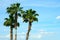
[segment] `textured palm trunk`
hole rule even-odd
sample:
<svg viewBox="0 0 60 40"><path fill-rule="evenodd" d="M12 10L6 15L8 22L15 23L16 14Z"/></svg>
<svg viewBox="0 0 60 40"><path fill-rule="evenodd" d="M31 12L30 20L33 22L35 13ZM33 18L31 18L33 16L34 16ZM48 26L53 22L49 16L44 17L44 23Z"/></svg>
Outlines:
<svg viewBox="0 0 60 40"><path fill-rule="evenodd" d="M13 29L11 25L10 30L10 40L13 40Z"/></svg>
<svg viewBox="0 0 60 40"><path fill-rule="evenodd" d="M31 30L31 25L32 25L30 21L29 24L28 31L26 35L26 40L30 39L29 38L29 34Z"/></svg>
<svg viewBox="0 0 60 40"><path fill-rule="evenodd" d="M15 15L15 40L17 40L17 12Z"/></svg>
<svg viewBox="0 0 60 40"><path fill-rule="evenodd" d="M15 40L17 40L17 26L15 29Z"/></svg>

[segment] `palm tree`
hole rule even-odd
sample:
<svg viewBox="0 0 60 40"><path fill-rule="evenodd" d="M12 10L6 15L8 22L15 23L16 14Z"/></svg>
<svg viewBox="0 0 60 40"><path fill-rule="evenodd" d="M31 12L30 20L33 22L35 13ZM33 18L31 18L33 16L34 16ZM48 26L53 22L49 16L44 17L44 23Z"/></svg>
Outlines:
<svg viewBox="0 0 60 40"><path fill-rule="evenodd" d="M13 33L14 23L13 25L14 21L13 16L11 15L9 15L9 18L5 18L6 21L4 23L5 26L10 26L10 40L13 40Z"/></svg>
<svg viewBox="0 0 60 40"><path fill-rule="evenodd" d="M7 8L8 11L6 12L10 12L8 13L13 14L15 21L14 25L15 31L15 40L17 40L17 26L19 25L16 25L20 23L17 22L18 16L21 16L20 12L21 13L20 11L22 11L22 7L20 7L20 3L14 3L16 4L12 4L10 5L12 6Z"/></svg>
<svg viewBox="0 0 60 40"><path fill-rule="evenodd" d="M31 9L27 10L26 10L25 14L21 17L23 17L23 22L28 22L29 23L27 35L26 33L26 40L28 40L30 31L31 31L32 24L34 21L38 21L38 17L37 19L38 14L36 14L36 11Z"/></svg>

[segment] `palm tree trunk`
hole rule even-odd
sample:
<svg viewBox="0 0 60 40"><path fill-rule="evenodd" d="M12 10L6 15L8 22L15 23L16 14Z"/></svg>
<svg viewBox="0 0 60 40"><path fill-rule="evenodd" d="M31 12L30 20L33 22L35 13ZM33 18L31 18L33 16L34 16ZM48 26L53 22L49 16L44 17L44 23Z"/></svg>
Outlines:
<svg viewBox="0 0 60 40"><path fill-rule="evenodd" d="M10 40L13 40L13 29L11 25L10 30Z"/></svg>
<svg viewBox="0 0 60 40"><path fill-rule="evenodd" d="M26 40L28 40L30 31L31 31L31 25L32 25L30 21L29 24L28 31L26 35Z"/></svg>
<svg viewBox="0 0 60 40"><path fill-rule="evenodd" d="M15 40L17 40L17 26L15 29Z"/></svg>
<svg viewBox="0 0 60 40"><path fill-rule="evenodd" d="M15 40L17 40L17 13L15 13Z"/></svg>

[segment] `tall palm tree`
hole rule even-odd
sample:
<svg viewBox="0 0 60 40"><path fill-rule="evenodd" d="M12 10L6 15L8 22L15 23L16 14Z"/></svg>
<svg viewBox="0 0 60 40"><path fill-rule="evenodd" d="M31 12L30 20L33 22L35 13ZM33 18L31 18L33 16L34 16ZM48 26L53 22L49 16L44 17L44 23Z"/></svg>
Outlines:
<svg viewBox="0 0 60 40"><path fill-rule="evenodd" d="M9 18L5 18L6 21L4 23L5 26L10 26L10 40L13 40L13 33L14 23L13 25L14 21L13 16L11 15L9 15Z"/></svg>
<svg viewBox="0 0 60 40"><path fill-rule="evenodd" d="M34 21L38 21L38 17L37 19L38 14L36 14L36 11L31 9L27 10L26 10L25 14L21 17L23 17L23 22L28 22L29 23L27 35L26 33L26 40L28 40L30 31L31 31L32 24Z"/></svg>
<svg viewBox="0 0 60 40"><path fill-rule="evenodd" d="M17 25L18 27L17 23L20 24L17 22L18 16L21 16L20 12L21 13L20 11L22 11L22 7L20 7L20 3L14 3L16 4L11 4L11 6L7 8L8 11L6 12L10 12L8 13L13 14L15 21L14 25L15 31L15 40L17 40Z"/></svg>

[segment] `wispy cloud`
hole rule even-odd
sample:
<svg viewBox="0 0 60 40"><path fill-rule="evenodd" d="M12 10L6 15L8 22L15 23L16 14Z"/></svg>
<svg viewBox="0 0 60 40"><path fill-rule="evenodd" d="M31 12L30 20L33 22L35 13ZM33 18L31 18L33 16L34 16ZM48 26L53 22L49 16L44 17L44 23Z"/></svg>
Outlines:
<svg viewBox="0 0 60 40"><path fill-rule="evenodd" d="M57 16L56 19L60 19L60 16Z"/></svg>
<svg viewBox="0 0 60 40"><path fill-rule="evenodd" d="M50 34L54 34L54 32L48 32L42 29L40 29L40 34L46 34L44 35Z"/></svg>
<svg viewBox="0 0 60 40"><path fill-rule="evenodd" d="M29 2L23 4L23 6L30 6L41 7L60 7L60 3L55 1L43 1L45 0L41 1L42 0L38 1L35 1L31 2L27 3Z"/></svg>
<svg viewBox="0 0 60 40"><path fill-rule="evenodd" d="M56 2L56 1L48 1L48 0L38 0L38 1L37 0L35 1L35 0L14 0L13 2L12 0L9 1L9 0L4 1L4 0L0 1L0 5L1 7L0 8L9 6L11 4L16 2L21 2L21 3L23 6L31 6L31 7L34 6L34 7L60 7L60 2ZM8 2L10 2L8 3ZM4 2L4 3L3 3ZM7 5L6 4L7 4ZM2 6L1 5L2 5Z"/></svg>
<svg viewBox="0 0 60 40"><path fill-rule="evenodd" d="M44 36L53 35L55 33L53 32L48 32L42 29L41 29L37 32L39 33L34 34L30 34L30 37L33 39L40 39L44 37Z"/></svg>
<svg viewBox="0 0 60 40"><path fill-rule="evenodd" d="M46 36L49 35L54 34L54 32L48 32L42 29L41 28L38 32L38 33L33 34L32 32L30 35L30 37L33 39L39 39L45 36L46 34ZM25 40L26 34L27 33L23 32L21 33L17 33L18 35L17 36L19 40L20 38L23 39L24 38ZM10 38L10 34L6 34L8 35L3 36L5 35L0 35L0 38ZM14 35L13 34L13 36L14 36Z"/></svg>

